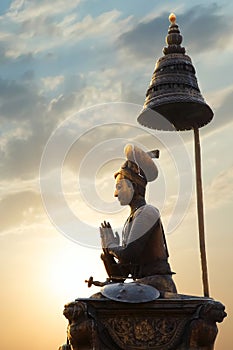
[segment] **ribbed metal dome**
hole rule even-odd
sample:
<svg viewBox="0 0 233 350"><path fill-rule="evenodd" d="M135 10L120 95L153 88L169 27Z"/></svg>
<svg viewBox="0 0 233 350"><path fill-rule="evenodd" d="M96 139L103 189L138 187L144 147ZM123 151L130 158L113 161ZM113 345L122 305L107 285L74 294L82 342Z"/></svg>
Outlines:
<svg viewBox="0 0 233 350"><path fill-rule="evenodd" d="M195 126L199 128L209 123L213 117L213 113L211 109L206 103L201 94L195 74L195 70L190 57L185 54L185 48L181 46L182 38L177 24L175 14L168 16L171 23L169 27L168 34L166 40L168 46L163 49L164 56L157 61L147 93L143 109L138 118L139 123L150 128L157 129L171 130L173 126L177 130L187 130L191 129ZM162 123L160 118L157 118L158 114L151 111L157 112L167 119L172 125L170 129L169 123Z"/></svg>

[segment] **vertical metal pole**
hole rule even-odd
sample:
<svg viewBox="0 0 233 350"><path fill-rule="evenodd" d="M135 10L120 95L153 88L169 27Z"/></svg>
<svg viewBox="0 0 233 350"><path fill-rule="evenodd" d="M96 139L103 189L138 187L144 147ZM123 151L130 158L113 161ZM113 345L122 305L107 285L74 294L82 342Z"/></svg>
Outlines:
<svg viewBox="0 0 233 350"><path fill-rule="evenodd" d="M203 205L203 194L202 187L201 164L201 152L200 145L199 130L197 126L192 129L194 130L195 152L195 156L196 178L196 183L197 205L198 220L199 234L199 239L201 259L202 272L203 290L205 297L209 297L209 289L208 280L207 263L205 243L204 218Z"/></svg>

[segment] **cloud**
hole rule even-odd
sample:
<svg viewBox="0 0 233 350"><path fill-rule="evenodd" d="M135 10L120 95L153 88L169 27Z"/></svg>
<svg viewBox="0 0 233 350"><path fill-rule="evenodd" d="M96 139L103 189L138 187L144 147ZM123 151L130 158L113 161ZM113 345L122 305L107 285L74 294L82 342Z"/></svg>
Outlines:
<svg viewBox="0 0 233 350"><path fill-rule="evenodd" d="M37 176L40 159L44 146L49 135L58 122L60 115L56 116L48 112L49 98L44 95L40 94L40 90L34 80L21 80L20 82L4 79L0 79L0 119L2 124L0 150L0 171L2 179L23 178L28 178Z"/></svg>
<svg viewBox="0 0 233 350"><path fill-rule="evenodd" d="M59 85L63 83L64 79L64 76L60 75L56 76L49 76L42 78L41 79L42 82L46 90L52 90L50 91L56 90Z"/></svg>
<svg viewBox="0 0 233 350"><path fill-rule="evenodd" d="M116 80L114 71L109 70L104 73L91 73L89 77L83 78L83 84L79 84L73 85L71 89L57 95L55 89L61 81L66 87L67 81L64 76L44 77L43 83L54 93L54 98L47 94L47 91L42 91L39 82L34 80L32 72L26 75L25 79L18 82L5 79L0 79L0 119L2 123L2 135L0 145L0 170L1 178L9 180L13 178L24 179L34 178L38 176L40 160L46 143L50 135L63 120L83 109L97 104L118 101L121 99L121 84ZM90 120L79 120L78 128L82 127L83 123L87 124L87 128L91 128L92 122L90 115ZM91 81L87 85L86 81ZM94 79L93 83L91 84L92 79Z"/></svg>
<svg viewBox="0 0 233 350"><path fill-rule="evenodd" d="M167 32L167 20L163 20L168 16L161 15L161 17L155 18L152 20L146 22L142 22L134 26L135 27L119 36L117 43L120 50L121 49L124 54L135 61L139 60L150 60L155 57L161 55L161 50L163 46L165 33Z"/></svg>
<svg viewBox="0 0 233 350"><path fill-rule="evenodd" d="M130 21L131 17L121 20L119 18L121 14L118 10L114 10L103 13L95 18L90 15L85 16L81 21L77 21L73 24L66 27L64 31L64 36L67 38L73 38L73 40L78 41L88 37L97 38L100 36L107 38L111 38L111 42L117 36L125 30L126 30L129 21Z"/></svg>
<svg viewBox="0 0 233 350"><path fill-rule="evenodd" d="M32 191L25 191L17 193L8 195L0 200L1 225L1 230L3 233L10 228L16 227L20 227L22 225L32 223L36 221L39 216L43 214L43 209L41 200L41 196L37 193Z"/></svg>
<svg viewBox="0 0 233 350"><path fill-rule="evenodd" d="M5 79L0 79L0 120L2 125L1 134L2 134L0 146L0 171L2 179L8 178L9 179L35 176L36 168L38 164L44 144L48 136L49 131L48 124L52 121L46 122L47 110L47 98L39 94L38 85L32 80L23 80L19 82Z"/></svg>
<svg viewBox="0 0 233 350"><path fill-rule="evenodd" d="M0 33L0 39L4 52L4 56L11 59L16 59L21 56L26 55L37 55L42 52L50 51L59 48L63 45L70 47L87 38L100 42L105 38L112 44L113 39L128 28L131 17L120 19L121 13L114 9L94 17L88 14L82 18L79 13L78 8L80 0L73 1L68 4L63 0L58 0L55 5L46 1L39 1L33 0L28 2L15 1L7 13L1 19L5 26L5 31Z"/></svg>
<svg viewBox="0 0 233 350"><path fill-rule="evenodd" d="M57 36L62 35L58 29L56 16L61 15L64 11L67 13L77 7L80 1L76 0L68 4L62 0L58 0L55 5L46 1L40 1L36 0L28 1L21 1L17 0L13 1L9 9L1 18L1 22L4 29L0 34L0 39L1 45L4 49L4 57L15 59L21 56L32 55L40 50L39 47L44 45L43 40L36 40L36 36L41 38L46 37ZM52 48L53 46L53 42L48 40L47 41Z"/></svg>
<svg viewBox="0 0 233 350"><path fill-rule="evenodd" d="M183 44L187 43L187 48L188 46L192 47L192 51L197 53L211 50L222 49L227 48L229 44L229 40L225 33L231 33L233 28L232 23L230 17L222 14L222 9L220 5L213 3L208 6L200 5L195 6L188 11L179 17L180 19L180 23L185 23L182 26L181 30L184 34L185 39Z"/></svg>
<svg viewBox="0 0 233 350"><path fill-rule="evenodd" d="M181 33L184 37L183 44L186 48L191 47L192 49L192 53L197 53L213 50L226 48L229 44L229 39L226 33L231 33L233 28L231 19L221 13L221 7L215 3L211 5L199 5L195 6L183 13L177 15L177 22L180 27ZM141 60L146 61L151 60L152 57L162 57L162 49L169 24L167 20L167 14L162 13L160 16L149 20L147 19L137 24L130 30L122 34L119 38L118 45L124 54L135 61Z"/></svg>
<svg viewBox="0 0 233 350"><path fill-rule="evenodd" d="M233 87L231 87L231 89L227 91L227 92L224 96L221 104L217 109L216 107L215 118L213 119L212 128L212 129L216 129L221 126L226 125L229 123L232 123L232 109L233 91ZM221 94L221 91L218 93Z"/></svg>
<svg viewBox="0 0 233 350"><path fill-rule="evenodd" d="M204 200L204 213L206 216L216 210L221 211L225 204L229 206L232 202L233 194L233 167L229 167L216 176L213 180L211 184L203 188ZM193 193L190 199L190 201L187 207L182 206L182 202L185 198L185 193L179 198L175 195L171 195L166 198L165 206L162 211L162 216L165 223L167 225L168 220L174 221L178 218L180 224L185 216L189 213L189 219L197 219L197 201L195 193L197 191L193 188ZM173 211L178 201L178 206L176 211L176 215L175 217ZM169 222L170 227L172 222Z"/></svg>
<svg viewBox="0 0 233 350"><path fill-rule="evenodd" d="M43 105L44 101L43 95L39 97L36 84L32 84L26 82L22 83L15 80L3 79L0 78L0 119L13 120L18 121L23 120L27 120L32 119L35 114L37 114L37 109Z"/></svg>
<svg viewBox="0 0 233 350"><path fill-rule="evenodd" d="M74 0L68 3L64 0L57 0L56 5L46 0L32 0L29 2L22 0L16 0L12 2L12 3L7 14L7 16L16 22L23 22L31 19L32 18L36 18L44 16L49 17L60 14L63 14L64 12L71 11L79 5L81 0Z"/></svg>
<svg viewBox="0 0 233 350"><path fill-rule="evenodd" d="M219 174L212 182L207 188L206 191L205 196L207 205L206 205L208 209L212 208L215 209L219 208L222 204L228 203L232 203L233 193L233 166L232 166Z"/></svg>

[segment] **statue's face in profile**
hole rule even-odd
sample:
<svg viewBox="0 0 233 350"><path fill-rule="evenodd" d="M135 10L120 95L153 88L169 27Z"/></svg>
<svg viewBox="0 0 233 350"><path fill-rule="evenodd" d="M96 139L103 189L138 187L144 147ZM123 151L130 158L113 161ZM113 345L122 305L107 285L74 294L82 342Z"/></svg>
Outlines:
<svg viewBox="0 0 233 350"><path fill-rule="evenodd" d="M134 193L134 189L132 184L131 181L125 178L120 174L116 176L116 188L114 194L115 197L118 197L118 199L121 205L129 205L132 200Z"/></svg>

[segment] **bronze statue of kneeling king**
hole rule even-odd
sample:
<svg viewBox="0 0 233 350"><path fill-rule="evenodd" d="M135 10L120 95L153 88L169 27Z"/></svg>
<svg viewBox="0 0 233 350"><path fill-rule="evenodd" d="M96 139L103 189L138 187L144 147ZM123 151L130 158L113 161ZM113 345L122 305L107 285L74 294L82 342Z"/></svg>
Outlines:
<svg viewBox="0 0 233 350"><path fill-rule="evenodd" d="M211 298L190 296L178 294L172 277L173 273L168 262L169 254L159 210L145 201L145 192L147 183L156 179L158 175L158 170L152 158L158 158L159 151L145 152L137 146L127 145L125 149L126 160L119 170L115 173L116 186L114 195L118 198L120 205L130 205L130 214L125 223L121 239L118 234L114 233L109 222L104 221L100 228L100 234L103 251L101 255L108 277L105 282L94 281L92 277L87 281L89 288L92 284L102 287L99 292L86 299L78 299L66 305L64 311L64 316L69 320L67 345L60 346L59 350L92 350L134 350L138 349L165 350L213 350L218 330L215 322L222 322L226 315L224 306ZM126 282L126 278L131 278L133 282Z"/></svg>

